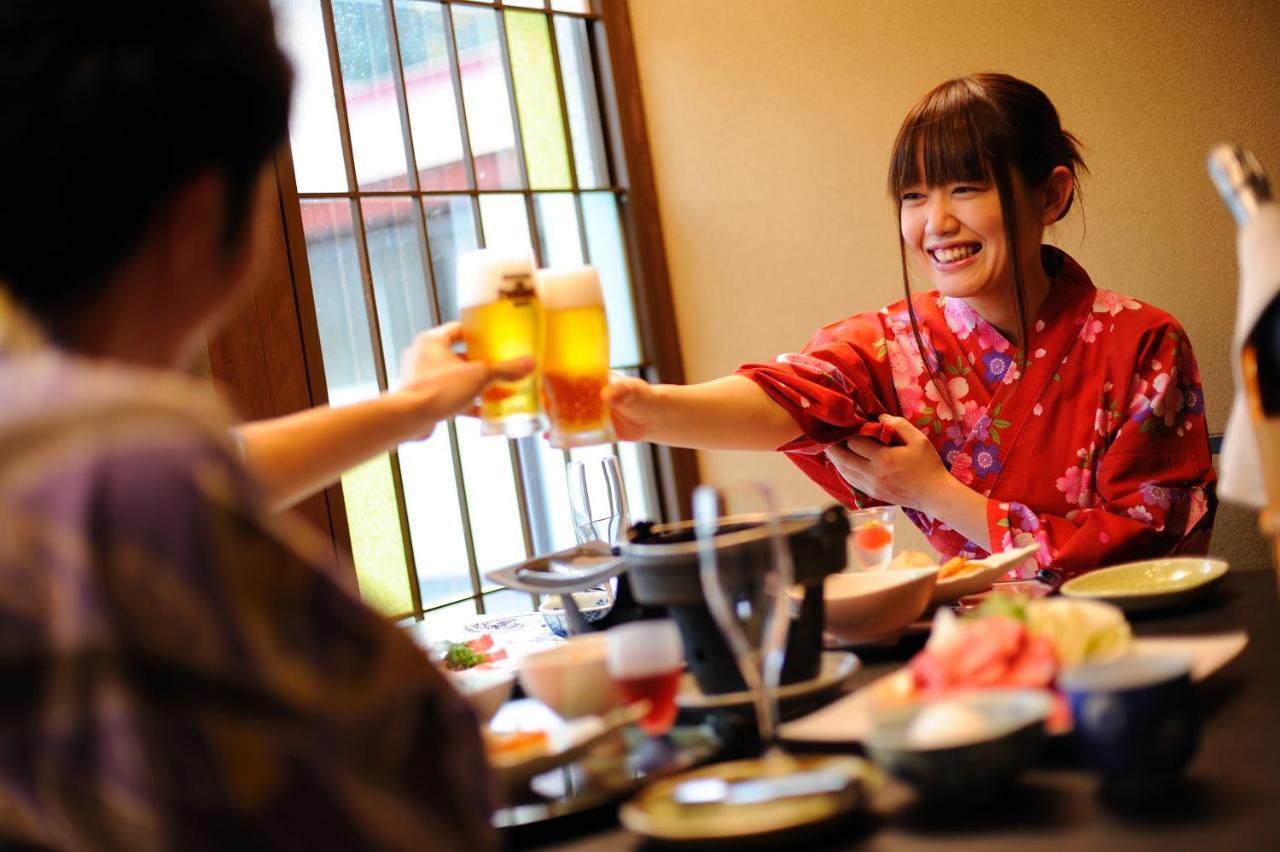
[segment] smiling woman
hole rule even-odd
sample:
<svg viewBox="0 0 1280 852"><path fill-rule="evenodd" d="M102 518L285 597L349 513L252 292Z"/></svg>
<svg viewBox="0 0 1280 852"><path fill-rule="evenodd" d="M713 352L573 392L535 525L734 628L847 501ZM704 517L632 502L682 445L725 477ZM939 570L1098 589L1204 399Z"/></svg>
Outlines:
<svg viewBox="0 0 1280 852"><path fill-rule="evenodd" d="M1184 330L1168 313L1098 287L1072 258L1043 242L1045 228L1071 209L1082 164L1075 138L1061 128L1056 109L1040 89L1004 74L983 74L947 81L926 94L902 122L890 166L889 185L899 216L904 283L913 269L933 287L875 312L857 314L820 329L801 352L742 367L735 376L692 387L650 387L631 380L611 388L615 417L629 435L687 446L746 449L778 448L822 488L847 505L898 504L944 557L979 555L1037 543L1036 564L1022 573L1053 583L1105 563L1206 548L1214 511L1214 484L1198 369Z"/></svg>

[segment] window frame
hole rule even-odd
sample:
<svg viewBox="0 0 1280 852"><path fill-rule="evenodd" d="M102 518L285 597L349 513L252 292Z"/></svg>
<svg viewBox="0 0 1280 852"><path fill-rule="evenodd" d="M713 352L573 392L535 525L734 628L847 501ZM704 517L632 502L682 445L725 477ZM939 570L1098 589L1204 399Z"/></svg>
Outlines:
<svg viewBox="0 0 1280 852"><path fill-rule="evenodd" d="M266 224L272 255L271 275L244 309L210 342L210 370L248 420L277 416L329 401L301 210L303 195L298 192L289 142L276 155L275 168L281 218ZM599 190L614 193L618 205L647 380L681 385L684 372L651 163L627 0L591 0L591 13L553 12L587 21L589 42L593 51L611 181ZM391 615L394 620L419 619L432 612L473 600L478 614L485 613L485 597L502 590L486 590L475 564L471 525L462 499L470 567L471 593L423 607L413 555L399 461L392 447L391 467L414 612ZM684 519L699 472L694 451L648 445L661 521ZM351 543L340 483L335 483L298 508L331 539L335 554L351 554ZM334 92L348 172L348 190L322 195L352 201L357 240L365 241L359 200L379 194L360 190L356 177L340 69L331 51ZM359 252L379 386L385 390L387 381L377 330L367 249ZM525 461L513 442L511 451L526 551L534 551L523 479ZM470 196L479 226L479 196L493 192L477 187L445 193L421 192L413 175L412 192L423 198L439 195ZM446 6L466 6L501 11L528 7L460 0L436 0ZM404 97L399 40L393 40L397 97ZM535 203L526 175L525 188L508 192L523 196L532 223ZM520 170L526 172L517 111L513 106ZM470 141L464 124L462 131L466 168L471 171ZM338 559L354 588L354 565L349 558ZM456 431L452 434L456 475L462 476ZM325 2L325 27L333 44L332 10ZM574 191L580 191L573 155L568 156ZM513 100L504 23L503 58ZM412 146L412 128L404 127L406 146ZM451 63L456 67L456 46L450 37ZM562 115L565 110L563 83L558 86ZM578 203L579 227L585 228ZM559 57L553 52L559 77Z"/></svg>

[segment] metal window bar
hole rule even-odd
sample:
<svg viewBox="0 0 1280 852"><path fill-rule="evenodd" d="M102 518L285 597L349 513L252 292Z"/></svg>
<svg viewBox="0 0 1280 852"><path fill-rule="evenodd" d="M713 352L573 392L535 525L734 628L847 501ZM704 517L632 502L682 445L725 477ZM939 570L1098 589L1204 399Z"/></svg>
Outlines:
<svg viewBox="0 0 1280 852"><path fill-rule="evenodd" d="M466 109L452 8L446 3L440 7L446 36L445 44L458 119L464 166L468 184L468 194L472 200L473 229L479 241L483 241L483 229L479 214L479 191L470 139L470 128ZM459 439L456 423L451 417L448 422L451 454L468 563L468 573L477 614L484 613L475 539L472 524ZM443 320L438 301L440 283L434 281L434 270L431 271L435 289L434 295L438 318ZM424 214L424 230L427 225Z"/></svg>
<svg viewBox="0 0 1280 852"><path fill-rule="evenodd" d="M527 220L529 224L531 247L537 268L546 264L541 252L542 238L540 223L536 214L533 189L530 182L523 135L523 128L516 99L515 82L511 62L509 37L504 9L499 2L495 16L498 28L500 53L508 95L508 106L513 122L513 134ZM526 484L525 469L536 470L524 444L513 440L509 444L516 485L517 498L527 559L535 554L533 530L534 520ZM520 7L522 11L531 12L544 11Z"/></svg>
<svg viewBox="0 0 1280 852"><path fill-rule="evenodd" d="M505 23L501 9L493 9L492 13L497 23L499 42L499 49L508 91L508 108L513 121L514 141L522 188L527 191L529 186L518 114L515 102L514 88L507 45ZM533 556L533 544L529 503L521 467L520 451L515 441L508 439L508 451L515 489L522 540L526 558ZM473 215L480 245L487 245L479 201L483 195L494 193L478 190L478 184L473 184L476 188L474 196ZM472 582L478 614L485 614L484 591L477 570L473 572ZM530 233L535 253L538 242L536 223L530 220ZM455 57L457 52L456 35L450 20L450 31ZM471 171L474 175L474 154L468 147L468 156L472 158ZM461 92L462 82L459 70L458 87ZM470 127L464 123L464 129L469 137Z"/></svg>
<svg viewBox="0 0 1280 852"><path fill-rule="evenodd" d="M426 222L426 214L409 111L395 0L383 0L384 15L387 23L391 62L401 120L407 169L410 173L411 197L420 221L419 245L422 255L433 324L439 324L442 318ZM467 563L467 571L474 599L480 592L478 563L466 492L458 434L454 421L451 417L446 424L454 475L455 497L459 504ZM436 606L424 609L421 599L421 578L415 560L411 563L409 580L414 604L414 618L421 619ZM461 110L461 82L454 52L447 47L448 59L456 109ZM468 138L464 140L467 176L470 186L475 186ZM450 34L448 42L452 46L452 17L445 6L439 9ZM413 550L412 531L406 529L402 546L408 552ZM391 197L405 197L406 193L392 192ZM462 120L461 132L466 130L465 119ZM482 611L477 598L478 612Z"/></svg>

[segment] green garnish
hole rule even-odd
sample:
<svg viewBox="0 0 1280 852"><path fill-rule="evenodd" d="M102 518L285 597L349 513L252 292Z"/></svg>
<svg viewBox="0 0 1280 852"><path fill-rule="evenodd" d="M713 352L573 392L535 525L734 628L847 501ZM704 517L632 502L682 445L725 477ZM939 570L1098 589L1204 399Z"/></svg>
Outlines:
<svg viewBox="0 0 1280 852"><path fill-rule="evenodd" d="M980 618L991 616L1004 616L1025 622L1027 617L1026 612L1027 599L1021 595L1001 594L994 594L987 597L978 608L974 616Z"/></svg>
<svg viewBox="0 0 1280 852"><path fill-rule="evenodd" d="M488 661L484 655L474 650L464 643L450 643L445 656L445 664L448 669L455 671L465 670L483 664Z"/></svg>

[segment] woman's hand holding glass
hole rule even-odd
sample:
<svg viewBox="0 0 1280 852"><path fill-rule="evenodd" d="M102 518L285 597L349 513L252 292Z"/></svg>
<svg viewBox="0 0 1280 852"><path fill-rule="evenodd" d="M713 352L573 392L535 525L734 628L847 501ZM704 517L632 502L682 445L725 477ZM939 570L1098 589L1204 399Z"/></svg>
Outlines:
<svg viewBox="0 0 1280 852"><path fill-rule="evenodd" d="M617 438L623 441L643 441L650 434L651 421L659 414L659 406L654 387L642 379L615 374L603 391L604 400L608 406Z"/></svg>

